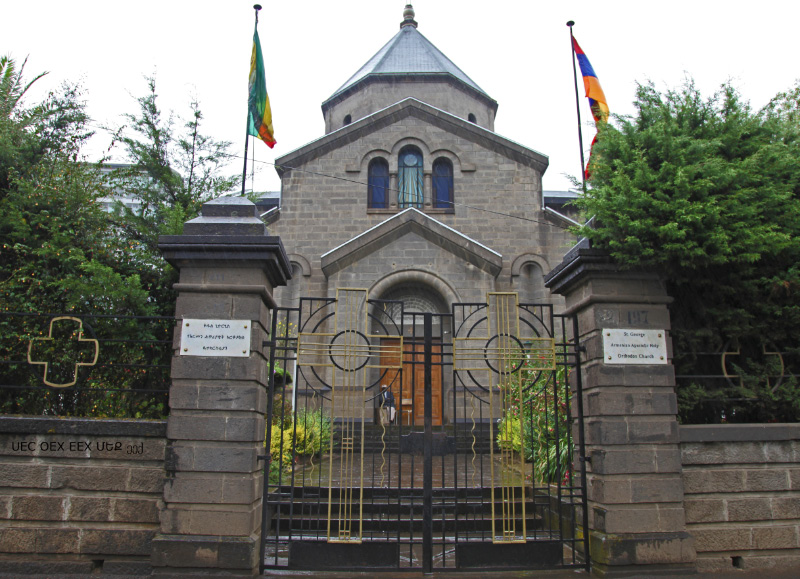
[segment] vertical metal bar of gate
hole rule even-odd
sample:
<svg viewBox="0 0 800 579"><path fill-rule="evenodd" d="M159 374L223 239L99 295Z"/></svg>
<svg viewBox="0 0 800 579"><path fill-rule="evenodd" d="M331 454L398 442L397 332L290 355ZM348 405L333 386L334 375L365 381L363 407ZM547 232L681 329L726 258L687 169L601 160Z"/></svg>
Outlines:
<svg viewBox="0 0 800 579"><path fill-rule="evenodd" d="M432 347L432 313L424 313L424 354L423 358L424 368L424 457L423 484L423 573L432 573L433 555L432 499L433 495L432 482Z"/></svg>

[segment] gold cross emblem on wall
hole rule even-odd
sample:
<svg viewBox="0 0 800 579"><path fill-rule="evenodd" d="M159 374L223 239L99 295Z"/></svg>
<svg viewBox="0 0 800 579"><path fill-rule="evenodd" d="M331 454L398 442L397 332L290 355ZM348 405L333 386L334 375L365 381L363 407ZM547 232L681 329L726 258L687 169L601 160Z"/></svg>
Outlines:
<svg viewBox="0 0 800 579"><path fill-rule="evenodd" d="M44 384L51 387L64 388L76 384L80 367L85 366L94 366L97 362L99 355L99 343L97 339L83 338L83 321L75 317L61 316L50 319L48 337L32 338L28 345L27 360L30 365L44 365L44 373L43 380ZM63 381L54 381L59 377Z"/></svg>

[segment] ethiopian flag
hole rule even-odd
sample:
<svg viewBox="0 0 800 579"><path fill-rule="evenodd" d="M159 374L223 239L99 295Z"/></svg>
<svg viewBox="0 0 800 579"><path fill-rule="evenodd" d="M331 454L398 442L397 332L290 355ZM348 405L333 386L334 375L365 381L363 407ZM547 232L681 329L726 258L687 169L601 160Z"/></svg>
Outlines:
<svg viewBox="0 0 800 579"><path fill-rule="evenodd" d="M267 92L265 78L263 58L257 28L254 33L249 78L248 115L248 134L261 138L271 149L276 143L272 123L271 109Z"/></svg>

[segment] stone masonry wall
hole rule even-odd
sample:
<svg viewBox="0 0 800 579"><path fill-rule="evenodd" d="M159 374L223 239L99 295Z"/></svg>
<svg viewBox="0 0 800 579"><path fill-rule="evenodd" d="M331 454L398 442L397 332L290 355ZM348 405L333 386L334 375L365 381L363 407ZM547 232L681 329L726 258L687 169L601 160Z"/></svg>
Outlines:
<svg viewBox="0 0 800 579"><path fill-rule="evenodd" d="M445 279L462 302L474 302L484 300L487 292L494 290L494 280L490 274L475 267L467 267L462 260L443 248L433 245L416 233L411 232L368 256L331 276L329 280L329 296L335 297L335 288L340 287L361 287L368 288L381 278L399 271L418 271L433 272Z"/></svg>
<svg viewBox="0 0 800 579"><path fill-rule="evenodd" d="M406 97L412 97L467 120L470 113L474 114L476 118L475 124L493 131L496 107L489 104L488 99L480 99L458 85L458 81L444 82L440 79L430 80L415 78L406 79L380 79L380 82L369 82L362 84L359 90L346 96L337 98L337 102L331 106L323 107L327 134L344 126L344 117L349 114L353 122L397 102L400 94Z"/></svg>
<svg viewBox="0 0 800 579"><path fill-rule="evenodd" d="M736 425L680 426L684 490L684 500L687 529L695 538L698 571L800 567L800 424L758 424Z"/></svg>
<svg viewBox="0 0 800 579"><path fill-rule="evenodd" d="M280 236L292 260L307 263L310 270L292 281L286 289L277 289L275 296L280 305L288 305L293 284L299 283L303 288L293 294L324 296L329 294L329 282L321 270L320 256L392 216L393 212L373 213L367 211L367 157L379 153L396 167L397 155L388 151L406 143L418 145L423 152L426 169L445 150L459 160L454 163L454 193L456 205L453 213L438 213L434 210L424 209L435 219L503 255L503 269L495 280L493 291L520 291L519 276L513 277L512 264L522 256L529 256L544 273L558 264L575 239L563 224L541 210L541 173L534 168L511 160L485 143L479 144L432 125L411 115L394 124L366 133L356 142L330 150L302 166L303 171L290 171L283 177L281 214L279 219L269 225L271 234ZM438 277L441 273L421 262L417 268ZM512 219L498 213L525 216L533 220ZM552 296L550 300L562 304L561 296ZM383 272L389 273L392 267L387 263Z"/></svg>
<svg viewBox="0 0 800 579"><path fill-rule="evenodd" d="M0 420L0 568L5 572L35 573L43 576L50 573L150 574L151 539L159 527L159 511L162 507L166 421L111 420L2 416Z"/></svg>

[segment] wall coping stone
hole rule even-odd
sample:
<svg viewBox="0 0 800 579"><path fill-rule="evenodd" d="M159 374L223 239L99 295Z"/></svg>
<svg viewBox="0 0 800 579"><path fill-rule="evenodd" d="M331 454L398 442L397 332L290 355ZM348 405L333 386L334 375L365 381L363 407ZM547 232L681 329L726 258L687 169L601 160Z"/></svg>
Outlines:
<svg viewBox="0 0 800 579"><path fill-rule="evenodd" d="M642 268L623 268L614 262L606 250L593 248L587 238L583 238L567 252L561 263L545 276L545 285L552 293L566 295L588 275L618 279L626 276L631 278L659 280L662 276ZM625 295L598 295L592 294L567 307L564 314L571 315L595 303L624 303L633 304L664 305L672 303L673 297L665 295L657 296L647 294Z"/></svg>
<svg viewBox="0 0 800 579"><path fill-rule="evenodd" d="M157 438L166 438L167 420L117 419L75 418L71 417L57 418L50 417L0 416L0 434L60 434L83 435L138 437Z"/></svg>
<svg viewBox="0 0 800 579"><path fill-rule="evenodd" d="M781 423L779 424L736 424L714 425L679 425L679 432L681 443L698 442L752 442L800 440L800 423Z"/></svg>
<svg viewBox="0 0 800 579"><path fill-rule="evenodd" d="M266 274L273 286L286 285L286 281L291 278L291 266L287 255L279 237L275 236L219 235L169 235L159 237L159 247L166 261L177 268L200 264L215 265L222 267L252 267L256 262Z"/></svg>

